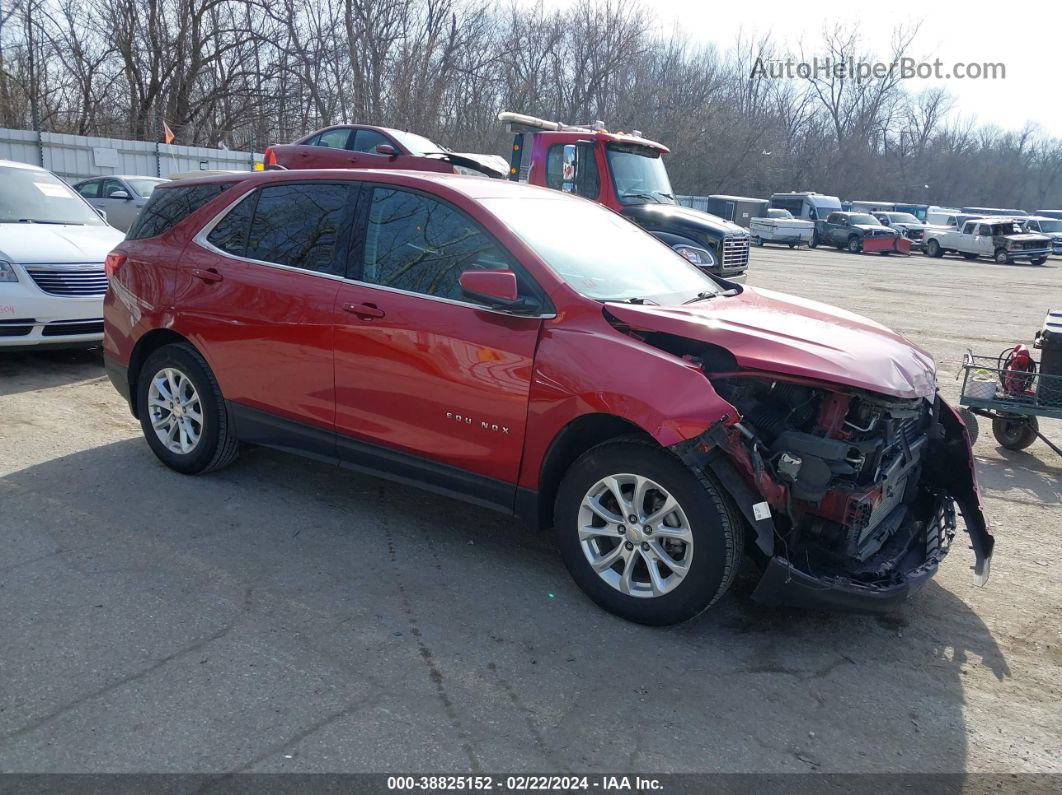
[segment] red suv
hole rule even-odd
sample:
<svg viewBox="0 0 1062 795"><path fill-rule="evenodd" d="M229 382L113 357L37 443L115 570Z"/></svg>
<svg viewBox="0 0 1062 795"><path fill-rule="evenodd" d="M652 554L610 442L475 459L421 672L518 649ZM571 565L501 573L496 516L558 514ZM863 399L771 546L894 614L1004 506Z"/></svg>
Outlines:
<svg viewBox="0 0 1062 795"><path fill-rule="evenodd" d="M750 552L764 571L753 597L765 602L864 610L890 607L933 576L955 533L957 502L974 550L978 578L986 578L993 542L983 517L965 425L936 394L933 359L905 339L872 321L815 302L713 280L639 227L593 202L548 189L472 177L405 171L307 170L203 178L158 186L126 240L109 256L104 341L108 374L142 424L147 443L163 462L180 473L200 474L233 462L242 443L262 444L388 477L517 515L534 527L555 527L561 553L574 579L598 605L635 621L659 625L688 619L718 600L731 583L743 551Z"/></svg>

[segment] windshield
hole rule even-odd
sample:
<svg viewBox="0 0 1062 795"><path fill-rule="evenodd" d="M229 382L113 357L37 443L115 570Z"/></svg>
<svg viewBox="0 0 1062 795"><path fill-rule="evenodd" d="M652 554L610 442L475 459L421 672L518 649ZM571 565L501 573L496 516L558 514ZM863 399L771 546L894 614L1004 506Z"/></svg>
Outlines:
<svg viewBox="0 0 1062 795"><path fill-rule="evenodd" d="M85 225L104 225L103 220L85 201L64 182L49 172L4 166L0 166L0 223L39 223Z"/></svg>
<svg viewBox="0 0 1062 795"><path fill-rule="evenodd" d="M646 200L671 204L675 203L673 193L660 151L644 146L612 143L607 145L607 157L619 200L625 204L643 204Z"/></svg>
<svg viewBox="0 0 1062 795"><path fill-rule="evenodd" d="M717 295L722 288L683 257L625 218L593 202L568 197L546 198L519 197L482 199L482 204L496 216L572 288L586 297L601 301L622 301L637 299L663 304L684 302L702 294Z"/></svg>
<svg viewBox="0 0 1062 795"><path fill-rule="evenodd" d="M166 180L156 179L142 178L144 179L127 179L126 182L136 191L138 195L145 198L150 196L155 187Z"/></svg>
<svg viewBox="0 0 1062 795"><path fill-rule="evenodd" d="M891 222L906 223L919 223L918 219L913 215L909 213L889 213L887 216Z"/></svg>
<svg viewBox="0 0 1062 795"><path fill-rule="evenodd" d="M793 219L792 213L789 210L781 209L769 209L767 212L767 217L779 219Z"/></svg>
<svg viewBox="0 0 1062 795"><path fill-rule="evenodd" d="M1049 233L1057 233L1062 232L1062 221L1058 220L1039 220L1039 226L1042 232Z"/></svg>
<svg viewBox="0 0 1062 795"><path fill-rule="evenodd" d="M850 224L855 225L881 225L877 219L868 214L851 214L849 217Z"/></svg>
<svg viewBox="0 0 1062 795"><path fill-rule="evenodd" d="M414 155L422 155L426 153L437 152L448 152L450 150L433 142L425 137L410 132L394 130L387 131Z"/></svg>

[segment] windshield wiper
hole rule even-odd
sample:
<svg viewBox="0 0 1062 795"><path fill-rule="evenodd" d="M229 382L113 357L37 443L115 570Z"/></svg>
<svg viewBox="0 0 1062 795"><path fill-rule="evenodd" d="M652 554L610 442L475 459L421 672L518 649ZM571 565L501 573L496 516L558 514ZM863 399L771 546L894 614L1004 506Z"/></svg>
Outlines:
<svg viewBox="0 0 1062 795"><path fill-rule="evenodd" d="M626 198L642 198L650 200L657 203L662 203L660 199L650 193L632 192L627 192L620 195L621 199Z"/></svg>
<svg viewBox="0 0 1062 795"><path fill-rule="evenodd" d="M65 225L85 225L81 222L63 221L23 218L16 221L8 221L8 223L23 223L42 224Z"/></svg>
<svg viewBox="0 0 1062 795"><path fill-rule="evenodd" d="M684 304L688 304L717 297L721 294L715 291L702 291L692 298L682 303Z"/></svg>
<svg viewBox="0 0 1062 795"><path fill-rule="evenodd" d="M740 289L732 289L721 292L713 291L703 291L699 293L694 297L682 303L684 304L688 304L704 300L707 300L718 297L731 297L740 294Z"/></svg>
<svg viewBox="0 0 1062 795"><path fill-rule="evenodd" d="M654 300L642 297L632 297L624 299L605 299L607 300L611 300L618 303L627 303L641 305L646 304L659 305L659 302Z"/></svg>

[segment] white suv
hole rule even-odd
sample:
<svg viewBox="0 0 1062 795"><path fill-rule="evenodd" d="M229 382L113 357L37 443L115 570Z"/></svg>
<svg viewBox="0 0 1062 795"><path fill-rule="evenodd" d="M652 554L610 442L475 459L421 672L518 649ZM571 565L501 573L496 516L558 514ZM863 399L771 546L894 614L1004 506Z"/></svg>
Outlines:
<svg viewBox="0 0 1062 795"><path fill-rule="evenodd" d="M63 346L92 345L103 339L102 304L107 285L104 269L105 255L124 238L122 233L108 225L84 199L51 172L30 165L0 160L0 348L31 346Z"/></svg>

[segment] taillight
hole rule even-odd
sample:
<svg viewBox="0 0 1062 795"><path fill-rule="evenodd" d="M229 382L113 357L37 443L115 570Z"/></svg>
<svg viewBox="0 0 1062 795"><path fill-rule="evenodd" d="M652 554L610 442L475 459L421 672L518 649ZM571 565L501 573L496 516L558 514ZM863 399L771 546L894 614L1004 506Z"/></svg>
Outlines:
<svg viewBox="0 0 1062 795"><path fill-rule="evenodd" d="M277 158L275 153L273 147L267 147L264 153L263 161L265 169L267 170L271 167L277 165Z"/></svg>
<svg viewBox="0 0 1062 795"><path fill-rule="evenodd" d="M115 251L108 254L105 259L104 266L105 275L110 280L127 260L127 256L123 253Z"/></svg>

